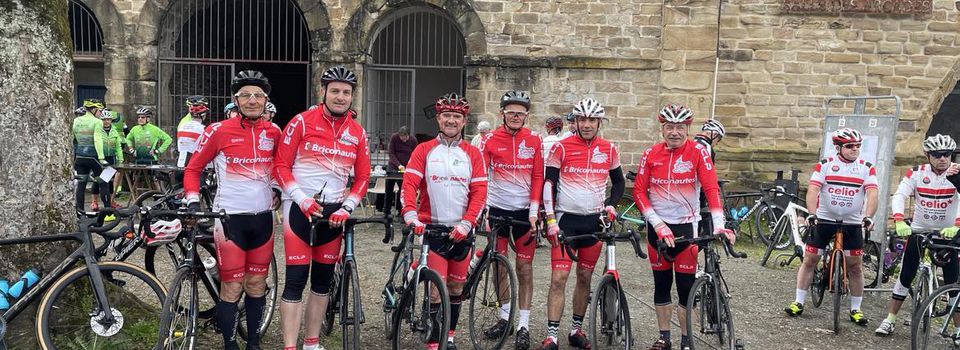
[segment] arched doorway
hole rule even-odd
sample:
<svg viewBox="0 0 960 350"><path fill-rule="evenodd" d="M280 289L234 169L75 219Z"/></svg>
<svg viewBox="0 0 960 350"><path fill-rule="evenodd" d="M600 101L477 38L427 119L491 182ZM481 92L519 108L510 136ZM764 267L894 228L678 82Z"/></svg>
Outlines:
<svg viewBox="0 0 960 350"><path fill-rule="evenodd" d="M949 135L955 139L960 139L960 123L957 123L957 115L960 114L960 83L956 83L954 88L944 99L939 109L933 117L926 134L926 137L937 134L942 134Z"/></svg>
<svg viewBox="0 0 960 350"><path fill-rule="evenodd" d="M230 82L235 73L244 70L259 70L269 78L273 89L269 97L279 110L275 122L282 127L294 114L306 109L310 99L310 61L311 53L310 36L304 14L294 0L182 0L172 2L163 16L159 33L158 112L158 125L171 130L186 112L183 102L186 96L198 94L209 97L214 120L221 120L223 106L230 102Z"/></svg>
<svg viewBox="0 0 960 350"><path fill-rule="evenodd" d="M363 123L370 137L371 147L376 162L384 157L376 157L377 153L383 154L392 134L405 125L410 127L411 132L423 138L430 138L436 135L438 128L434 118L433 105L436 97L449 92L464 93L464 69L465 39L455 20L443 11L427 6L414 6L397 10L384 18L374 30L371 44L368 50L370 57L365 68Z"/></svg>
<svg viewBox="0 0 960 350"><path fill-rule="evenodd" d="M89 98L103 99L106 92L104 77L103 35L99 21L89 7L77 0L70 0L68 10L70 29L74 50L73 63L74 61L75 104L79 105L82 100Z"/></svg>

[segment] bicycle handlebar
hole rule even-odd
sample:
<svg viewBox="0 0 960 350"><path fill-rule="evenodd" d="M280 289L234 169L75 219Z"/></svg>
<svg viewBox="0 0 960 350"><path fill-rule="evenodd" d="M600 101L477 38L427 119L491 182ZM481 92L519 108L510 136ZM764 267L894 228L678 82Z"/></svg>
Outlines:
<svg viewBox="0 0 960 350"><path fill-rule="evenodd" d="M346 220L343 227L352 226L359 224L375 223L384 225L384 230L385 228L383 243L388 243L392 240L393 232L392 227L393 217L388 215L383 216L361 217L351 217ZM319 224L329 223L329 218L311 219L311 226L315 226Z"/></svg>
<svg viewBox="0 0 960 350"><path fill-rule="evenodd" d="M136 205L132 205L125 208L111 208L109 207L101 209L95 216L86 218L81 220L80 225L86 227L90 232L97 233L102 235L106 233L119 225L122 220L118 218L128 218L139 212L140 208ZM104 224L104 218L109 215L115 215L119 217L111 222Z"/></svg>
<svg viewBox="0 0 960 350"><path fill-rule="evenodd" d="M726 255L729 256L742 259L747 258L747 254L734 249L731 243L722 235L711 235L713 234L692 238L679 238L674 241L674 245L685 243L694 244L700 246L716 240L722 241ZM668 248L663 241L657 241L657 248L659 256L665 259L669 262L674 262L675 259L667 254L665 254L665 250Z"/></svg>
<svg viewBox="0 0 960 350"><path fill-rule="evenodd" d="M491 222L497 222L498 228L502 226L517 226L521 225L526 226L530 226L532 231L533 228L528 221L515 220L515 219L507 217L493 216L488 216L487 220ZM526 240L523 244L524 246L529 245L536 239L535 233L532 233ZM509 237L508 241L512 247L513 245L513 237ZM498 230L491 229L491 234Z"/></svg>
<svg viewBox="0 0 960 350"><path fill-rule="evenodd" d="M579 259L570 246L572 243L581 241L594 240L602 241L606 243L612 243L616 241L629 241L634 249L636 256L642 259L648 259L647 254L640 248L639 235L631 229L624 232L598 232L568 237L561 232L559 239L560 243L563 245L563 249L570 258L575 262L579 262Z"/></svg>

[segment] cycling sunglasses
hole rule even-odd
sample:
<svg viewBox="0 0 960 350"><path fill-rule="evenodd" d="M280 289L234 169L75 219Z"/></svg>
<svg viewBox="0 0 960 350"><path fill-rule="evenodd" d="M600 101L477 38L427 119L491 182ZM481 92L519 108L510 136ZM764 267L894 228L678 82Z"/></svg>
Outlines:
<svg viewBox="0 0 960 350"><path fill-rule="evenodd" d="M843 147L847 149L852 149L857 148L857 149L861 148L861 143L848 143L843 145Z"/></svg>
<svg viewBox="0 0 960 350"><path fill-rule="evenodd" d="M949 157L954 153L951 151L932 151L927 153L930 156L934 158L940 158Z"/></svg>

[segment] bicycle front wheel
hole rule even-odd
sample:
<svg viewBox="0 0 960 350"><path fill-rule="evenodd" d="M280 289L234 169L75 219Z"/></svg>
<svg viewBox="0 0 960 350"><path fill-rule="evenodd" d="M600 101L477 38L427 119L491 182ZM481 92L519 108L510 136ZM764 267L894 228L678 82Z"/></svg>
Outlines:
<svg viewBox="0 0 960 350"><path fill-rule="evenodd" d="M883 251L878 242L867 240L865 243L863 258L863 275L865 288L876 288L881 282L883 259Z"/></svg>
<svg viewBox="0 0 960 350"><path fill-rule="evenodd" d="M328 337L332 332L336 313L339 312L340 306L340 284L343 277L343 266L341 263L337 263L335 267L333 277L331 278L330 289L328 305L325 313L323 326L321 329L321 334Z"/></svg>
<svg viewBox="0 0 960 350"><path fill-rule="evenodd" d="M476 350L495 349L500 349L510 332L506 331L497 333L486 332L500 320L500 307L505 303L512 305L508 318L508 329L513 327L517 306L518 284L515 270L505 256L498 254L492 254L490 259L476 269L473 273L477 274L475 278L471 277L473 283L469 288L469 336Z"/></svg>
<svg viewBox="0 0 960 350"><path fill-rule="evenodd" d="M810 289L814 306L819 308L822 303L825 292L829 283L826 272L827 270L828 262L821 258L821 261L816 265L809 290Z"/></svg>
<svg viewBox="0 0 960 350"><path fill-rule="evenodd" d="M398 308L394 313L393 329L391 335L394 350L409 349L423 349L430 343L439 343L439 350L446 350L446 338L450 325L450 304L448 291L439 275L434 271L427 269L420 269L419 274L418 284L405 289ZM433 304L430 299L433 294L439 303Z"/></svg>
<svg viewBox="0 0 960 350"><path fill-rule="evenodd" d="M276 260L274 256L271 260L267 278L266 279L265 302L262 319L260 323L259 334L265 334L272 320L276 302L278 289L278 276ZM244 305L243 298L241 298L238 307L239 310L237 328L237 333L242 339L246 340L248 335L246 320L246 309ZM214 289L205 285L208 291L212 294ZM214 282L220 284L219 279Z"/></svg>
<svg viewBox="0 0 960 350"><path fill-rule="evenodd" d="M184 267L178 270L170 285L170 293L164 302L160 318L160 325L158 335L157 350L194 349L197 345L197 336L199 332L196 328L200 310L198 291L198 277L191 267ZM206 347L214 344L205 344Z"/></svg>
<svg viewBox="0 0 960 350"><path fill-rule="evenodd" d="M363 317L359 281L355 261L346 261L344 264L342 286L340 302L341 308L340 318L343 333L342 338L343 350L357 349L360 345L360 326L363 322Z"/></svg>
<svg viewBox="0 0 960 350"><path fill-rule="evenodd" d="M404 274L410 266L410 263L401 249L395 252L388 279L381 294L384 299L382 310L384 322L384 337L389 340L393 327L394 312L399 304L399 299L402 294Z"/></svg>
<svg viewBox="0 0 960 350"><path fill-rule="evenodd" d="M686 309L686 320L688 332L699 333L702 337L691 337L691 349L695 349L700 341L704 344L703 348L714 348L717 347L700 340L707 339L712 335L716 336L721 349L736 349L736 341L733 322L728 300L724 291L717 289L717 285L707 278L700 278L695 281L688 298Z"/></svg>
<svg viewBox="0 0 960 350"><path fill-rule="evenodd" d="M835 335L839 333L839 326L842 300L843 290L843 281L844 277L843 272L843 267L844 261L843 256L843 252L839 251L834 251L832 258L833 265L832 281L833 303L834 301L833 310L833 330Z"/></svg>
<svg viewBox="0 0 960 350"><path fill-rule="evenodd" d="M770 237L770 242L780 242L785 239L782 237L789 235L791 226L787 217L781 215L781 219L776 222L772 230L772 237ZM777 243L773 244L768 244L761 259L761 266L765 266L774 249L781 249ZM789 243L789 238L786 239Z"/></svg>
<svg viewBox="0 0 960 350"><path fill-rule="evenodd" d="M591 316L589 326L590 337L594 340L594 349L630 349L632 345L632 335L629 311L625 297L613 275L605 274L593 293L593 301L588 312Z"/></svg>
<svg viewBox="0 0 960 350"><path fill-rule="evenodd" d="M914 313L911 325L911 333L912 349L956 349L956 342L960 340L960 335L957 334L956 329L960 324L954 321L954 315L960 313L960 309L956 296L960 291L960 284L950 284L942 287L931 293L929 297L922 301ZM929 312L929 310L942 310L942 312ZM920 312L921 309L928 312Z"/></svg>
<svg viewBox="0 0 960 350"><path fill-rule="evenodd" d="M92 276L86 266L82 266L67 273L53 283L39 304L36 324L40 347L45 350L74 348L97 349L131 348L154 343L159 326L157 316L161 310L165 295L165 289L155 277L137 266L122 262L104 262L98 264L105 291L114 321L110 323L104 321L106 314L100 307L92 282Z"/></svg>
<svg viewBox="0 0 960 350"><path fill-rule="evenodd" d="M146 247L144 254L144 267L147 271L156 276L172 276L176 274L183 261L181 249L174 243L165 245L150 247ZM200 305L199 310L199 319L212 319L215 314L215 308L216 304L219 300L219 288L220 281L205 278L200 280L203 284L202 294L199 298ZM209 257L218 258L216 250L212 241L196 243L199 249L196 249L197 257L200 261Z"/></svg>

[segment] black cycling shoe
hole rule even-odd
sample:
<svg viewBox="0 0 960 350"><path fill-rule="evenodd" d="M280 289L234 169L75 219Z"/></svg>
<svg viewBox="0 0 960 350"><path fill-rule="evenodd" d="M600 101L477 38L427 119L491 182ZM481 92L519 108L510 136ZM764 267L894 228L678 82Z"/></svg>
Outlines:
<svg viewBox="0 0 960 350"><path fill-rule="evenodd" d="M516 333L515 348L518 350L528 350L530 347L530 342L529 331L525 328L520 328Z"/></svg>
<svg viewBox="0 0 960 350"><path fill-rule="evenodd" d="M690 350L691 348L689 341L687 341L681 340L681 341L679 349L682 350Z"/></svg>
<svg viewBox="0 0 960 350"><path fill-rule="evenodd" d="M509 324L507 320L500 319L497 323L484 331L484 336L488 339L496 339L501 337L504 333L509 332L511 335L513 331Z"/></svg>
<svg viewBox="0 0 960 350"><path fill-rule="evenodd" d="M448 341L447 344L446 349L449 350L457 350L457 348L456 344L452 341Z"/></svg>
<svg viewBox="0 0 960 350"><path fill-rule="evenodd" d="M568 336L569 346L579 349L588 350L592 348L590 343L586 336L583 332L582 329L578 329L575 333Z"/></svg>
<svg viewBox="0 0 960 350"><path fill-rule="evenodd" d="M650 350L672 350L672 345L670 341L670 340L662 338L658 338L649 349Z"/></svg>

